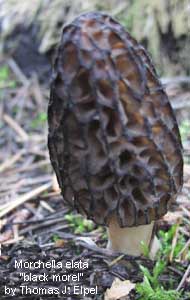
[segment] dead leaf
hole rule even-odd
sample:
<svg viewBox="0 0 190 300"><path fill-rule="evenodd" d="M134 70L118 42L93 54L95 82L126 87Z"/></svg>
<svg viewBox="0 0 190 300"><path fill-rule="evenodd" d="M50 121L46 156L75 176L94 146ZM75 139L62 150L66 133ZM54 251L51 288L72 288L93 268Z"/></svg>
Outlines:
<svg viewBox="0 0 190 300"><path fill-rule="evenodd" d="M111 288L106 290L106 291L105 295L104 300L114 300L121 299L121 298L126 296L129 295L130 291L134 289L135 288L135 284L128 280L122 281L118 278L116 278L113 282Z"/></svg>
<svg viewBox="0 0 190 300"><path fill-rule="evenodd" d="M60 248L64 247L66 243L65 240L61 239L59 239L55 241L55 247L60 247Z"/></svg>
<svg viewBox="0 0 190 300"><path fill-rule="evenodd" d="M168 213L164 215L163 220L168 223L170 224L174 224L179 223L182 217L182 214L181 213L177 211L175 212L171 212L169 211Z"/></svg>

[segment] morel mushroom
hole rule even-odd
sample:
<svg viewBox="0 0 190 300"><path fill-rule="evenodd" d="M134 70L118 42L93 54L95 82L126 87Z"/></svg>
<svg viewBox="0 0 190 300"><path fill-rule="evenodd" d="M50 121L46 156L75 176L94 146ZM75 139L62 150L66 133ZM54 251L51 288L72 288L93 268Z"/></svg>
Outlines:
<svg viewBox="0 0 190 300"><path fill-rule="evenodd" d="M155 69L149 56L145 50L121 25L108 15L95 12L81 15L63 29L62 37L55 62L48 113L49 129L48 143L51 161L54 169L64 198L67 203L98 224L108 226L109 248L129 254L137 255L141 254L141 240L149 247L151 239L154 222L166 213L170 205L175 199L182 186L183 169L182 148L179 132L175 117L165 92L157 76Z"/></svg>

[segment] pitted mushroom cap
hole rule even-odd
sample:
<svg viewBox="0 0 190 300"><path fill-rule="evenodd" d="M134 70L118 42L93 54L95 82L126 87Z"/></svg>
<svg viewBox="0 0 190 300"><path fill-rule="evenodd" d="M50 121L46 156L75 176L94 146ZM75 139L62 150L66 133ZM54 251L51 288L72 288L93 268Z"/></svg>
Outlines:
<svg viewBox="0 0 190 300"><path fill-rule="evenodd" d="M182 186L183 171L182 147L178 128L175 117L165 92L159 80L151 60L144 48L117 22L107 15L99 13L88 13L80 16L63 29L62 37L55 62L48 113L49 129L48 143L51 161L64 197L68 204L85 214L99 224L108 225L110 216L115 213L121 227L134 226L148 223L159 218L166 213L170 204L176 197Z"/></svg>

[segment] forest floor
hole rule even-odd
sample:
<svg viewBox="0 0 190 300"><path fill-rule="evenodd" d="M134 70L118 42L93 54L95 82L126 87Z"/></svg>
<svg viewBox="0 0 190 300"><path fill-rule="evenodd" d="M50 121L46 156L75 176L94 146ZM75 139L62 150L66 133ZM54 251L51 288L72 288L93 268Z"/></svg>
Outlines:
<svg viewBox="0 0 190 300"><path fill-rule="evenodd" d="M161 249L157 259L157 263L149 259L147 249L143 249L145 256L136 258L125 255L116 255L106 249L106 229L84 219L75 212L69 210L64 204L50 163L47 145L47 110L49 94L49 82L41 83L35 72L31 77L27 77L12 57L1 62L0 67L0 187L0 241L1 245L0 268L0 299L12 299L13 292L18 299L104 299L108 300L121 299L143 299L147 300L158 299L190 299L190 155L190 123L188 119L190 115L190 78L177 78L163 79L172 104L177 114L184 147L184 185L176 203L164 218L157 223L157 232L161 241ZM19 260L34 262L62 262L63 268L52 266L38 268L14 265ZM60 280L52 281L53 274L65 275ZM39 274L46 274L49 280L40 280ZM26 295L26 285L32 289ZM42 288L45 294L41 294L37 287ZM28 281L24 274L32 277ZM117 284L112 285L116 278L118 278ZM142 282L135 287L132 283ZM69 268L69 262L76 263ZM112 291L105 291L112 286ZM152 297L158 294L157 298Z"/></svg>

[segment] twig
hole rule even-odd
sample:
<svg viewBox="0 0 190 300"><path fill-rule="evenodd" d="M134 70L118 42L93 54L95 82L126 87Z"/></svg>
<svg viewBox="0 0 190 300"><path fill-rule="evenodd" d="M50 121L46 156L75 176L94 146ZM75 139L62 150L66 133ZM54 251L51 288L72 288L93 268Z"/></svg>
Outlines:
<svg viewBox="0 0 190 300"><path fill-rule="evenodd" d="M43 199L49 198L57 196L61 196L60 197L62 200L60 191L56 191L58 192L50 192L46 195L43 195L42 198Z"/></svg>
<svg viewBox="0 0 190 300"><path fill-rule="evenodd" d="M50 156L48 156L48 152L43 150L39 151L41 150L34 149L30 149L29 148L28 153L35 155L42 156L40 157L45 157L46 159Z"/></svg>
<svg viewBox="0 0 190 300"><path fill-rule="evenodd" d="M190 236L189 232L185 229L181 227L180 227L179 231L184 235L188 237L190 237Z"/></svg>
<svg viewBox="0 0 190 300"><path fill-rule="evenodd" d="M190 218L190 213L185 207L181 206L181 207L185 214L186 215Z"/></svg>
<svg viewBox="0 0 190 300"><path fill-rule="evenodd" d="M110 273L111 274L115 277L118 278L123 281L126 280L126 277L119 273L111 270ZM120 298L120 299L124 298L122 299L130 299L128 297L126 298L127 297L123 298L124 297ZM116 298L112 298L110 299L115 299ZM107 298L109 299L111 298Z"/></svg>
<svg viewBox="0 0 190 300"><path fill-rule="evenodd" d="M6 169L11 167L13 164L19 160L20 160L20 159L25 152L25 151L23 148L22 150L10 158L6 160L3 164L0 165L0 172L2 172Z"/></svg>
<svg viewBox="0 0 190 300"><path fill-rule="evenodd" d="M54 213L55 211L48 203L42 200L41 202L40 200L40 205L44 208L51 213Z"/></svg>
<svg viewBox="0 0 190 300"><path fill-rule="evenodd" d="M184 275L181 280L176 290L177 291L179 291L182 287L186 280L190 272L190 263L185 273L184 274Z"/></svg>
<svg viewBox="0 0 190 300"><path fill-rule="evenodd" d="M14 244L18 242L19 241L23 240L24 238L24 236L19 236L19 237L15 239L16 238L12 239L8 240L9 241L2 242L2 245Z"/></svg>
<svg viewBox="0 0 190 300"><path fill-rule="evenodd" d="M171 270L171 271L180 276L183 276L183 272L179 271L178 269L173 267L174 266L168 266L167 269Z"/></svg>
<svg viewBox="0 0 190 300"><path fill-rule="evenodd" d="M13 235L15 240L18 240L19 238L19 230L18 232L19 228L19 225L14 225L13 228Z"/></svg>
<svg viewBox="0 0 190 300"><path fill-rule="evenodd" d="M188 249L189 246L190 248L190 238L186 243L184 247L182 249L178 254L177 257L180 257L186 249Z"/></svg>
<svg viewBox="0 0 190 300"><path fill-rule="evenodd" d="M34 97L35 100L38 107L42 108L43 107L42 103L43 105L43 97L39 82L38 77L37 78L36 74L34 74L32 80L33 78L33 80L31 88L31 93Z"/></svg>
<svg viewBox="0 0 190 300"><path fill-rule="evenodd" d="M56 216L43 218L42 219L32 220L28 220L18 221L14 222L16 221L9 223L6 224L10 226L17 224L22 224L20 225L29 224L43 223L45 224L50 225L57 222L62 221L63 221L63 217L65 213L65 210L62 211L62 216L57 216L57 213ZM3 225L5 219L3 219L3 223L1 219L0 221L2 222Z"/></svg>
<svg viewBox="0 0 190 300"><path fill-rule="evenodd" d="M6 114L4 114L3 117L4 121L19 135L22 141L28 141L29 137L27 133L23 130L19 124L8 115Z"/></svg>
<svg viewBox="0 0 190 300"><path fill-rule="evenodd" d="M168 78L164 77L166 78L161 78L161 82L164 84L179 83L177 84L182 83L190 83L190 77L186 76L179 76L171 78Z"/></svg>
<svg viewBox="0 0 190 300"><path fill-rule="evenodd" d="M9 190L7 191L14 190L18 190L24 187L31 187L33 185L45 183L49 182L51 180L52 176L48 175L43 175L45 176L39 176L35 178L23 178L19 180L19 178L17 179L17 183L10 183L7 185L5 184L0 187L0 192Z"/></svg>
<svg viewBox="0 0 190 300"><path fill-rule="evenodd" d="M16 63L11 57L8 61L8 64L9 66L15 74L16 76L20 81L23 85L29 85L29 80L27 78Z"/></svg>
<svg viewBox="0 0 190 300"><path fill-rule="evenodd" d="M41 245L40 244L40 248L42 248L53 247L55 244L55 242L50 242L52 243L48 243Z"/></svg>
<svg viewBox="0 0 190 300"><path fill-rule="evenodd" d="M27 201L38 195L47 190L52 186L52 182L50 182L48 183L43 185L23 195L19 197L8 207L2 211L0 213L0 218L4 216L17 207Z"/></svg>
<svg viewBox="0 0 190 300"><path fill-rule="evenodd" d="M19 170L21 172L25 171L29 171L42 167L49 165L50 165L50 160L48 159L46 160L42 160L38 162L31 164L33 165L27 166L22 166L16 169Z"/></svg>
<svg viewBox="0 0 190 300"><path fill-rule="evenodd" d="M122 259L124 258L125 254L123 254L119 256L115 259L111 261L108 265L110 267L114 265Z"/></svg>
<svg viewBox="0 0 190 300"><path fill-rule="evenodd" d="M173 109L177 110L178 109L186 108L190 107L190 100L189 102L190 97L190 93L188 92L187 92L180 95L176 95L175 97L171 97L171 102L170 100Z"/></svg>

